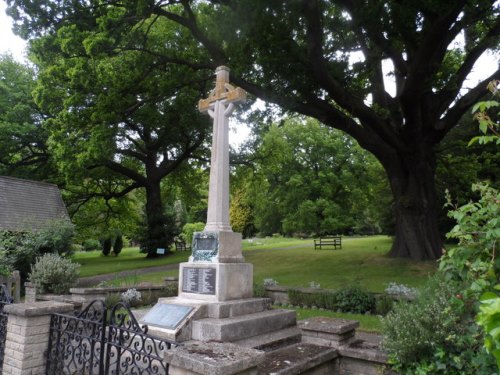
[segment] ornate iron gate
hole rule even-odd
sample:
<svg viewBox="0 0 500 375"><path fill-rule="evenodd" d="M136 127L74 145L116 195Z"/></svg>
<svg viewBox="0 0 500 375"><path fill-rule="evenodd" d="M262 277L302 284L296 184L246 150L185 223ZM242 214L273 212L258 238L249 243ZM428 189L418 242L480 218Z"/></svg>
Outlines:
<svg viewBox="0 0 500 375"><path fill-rule="evenodd" d="M4 357L5 344L7 332L7 325L8 317L6 313L4 313L3 309L6 304L10 304L13 301L7 288L4 284L0 284L0 375L2 374L3 363Z"/></svg>
<svg viewBox="0 0 500 375"><path fill-rule="evenodd" d="M52 314L46 375L123 375L127 374L148 375L168 375L168 364L163 361L163 352L176 343L151 337L147 333L147 326L141 327L127 306L121 302L109 310L103 301L93 301L88 307L76 316L57 314Z"/></svg>

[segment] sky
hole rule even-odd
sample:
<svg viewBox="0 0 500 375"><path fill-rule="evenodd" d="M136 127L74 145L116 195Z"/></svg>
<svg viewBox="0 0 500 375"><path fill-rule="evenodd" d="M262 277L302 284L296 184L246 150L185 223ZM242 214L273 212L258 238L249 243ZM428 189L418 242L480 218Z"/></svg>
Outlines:
<svg viewBox="0 0 500 375"><path fill-rule="evenodd" d="M5 13L7 6L6 2L4 0L0 0L0 53L11 52L14 57L19 61L24 61L24 56L25 52L26 42L22 39L16 36L12 32L12 20Z"/></svg>

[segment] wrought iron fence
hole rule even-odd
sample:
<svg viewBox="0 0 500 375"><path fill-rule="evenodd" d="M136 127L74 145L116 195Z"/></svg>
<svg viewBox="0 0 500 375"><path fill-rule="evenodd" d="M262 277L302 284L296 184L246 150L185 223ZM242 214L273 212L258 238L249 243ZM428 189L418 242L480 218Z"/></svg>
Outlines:
<svg viewBox="0 0 500 375"><path fill-rule="evenodd" d="M7 326L8 316L3 310L4 306L13 302L13 300L6 285L0 283L0 375L2 374L3 362L4 360L5 344L7 332Z"/></svg>
<svg viewBox="0 0 500 375"><path fill-rule="evenodd" d="M163 361L164 350L168 350L177 343L152 337L147 332L147 326L141 327L128 307L122 303L115 305L112 309L108 309L103 301L93 301L88 307L76 316L60 314L52 314L46 375L119 375L124 374L151 375L167 375L169 365Z"/></svg>

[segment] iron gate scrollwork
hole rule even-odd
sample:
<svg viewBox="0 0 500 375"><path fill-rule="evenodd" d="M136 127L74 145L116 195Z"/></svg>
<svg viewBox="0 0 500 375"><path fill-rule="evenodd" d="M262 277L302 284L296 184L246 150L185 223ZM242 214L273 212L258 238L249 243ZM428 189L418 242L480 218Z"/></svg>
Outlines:
<svg viewBox="0 0 500 375"><path fill-rule="evenodd" d="M5 284L0 284L0 375L2 374L2 370L4 358L5 344L7 332L7 326L8 316L3 310L4 306L13 302L13 300Z"/></svg>
<svg viewBox="0 0 500 375"><path fill-rule="evenodd" d="M163 352L170 349L174 342L158 339L147 334L147 326L141 327L128 307L124 303L119 303L109 310L103 301L93 301L88 307L76 316L52 313L46 375L123 375L127 374L140 375L168 375L168 364L163 361Z"/></svg>

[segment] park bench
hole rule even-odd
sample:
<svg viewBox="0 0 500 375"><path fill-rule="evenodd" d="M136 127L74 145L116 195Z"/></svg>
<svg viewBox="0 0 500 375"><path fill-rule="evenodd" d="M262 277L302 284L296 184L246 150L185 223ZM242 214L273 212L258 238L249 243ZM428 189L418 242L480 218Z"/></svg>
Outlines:
<svg viewBox="0 0 500 375"><path fill-rule="evenodd" d="M180 239L176 240L175 241L175 245L176 251L189 251L191 250L191 246L187 245L185 241Z"/></svg>
<svg viewBox="0 0 500 375"><path fill-rule="evenodd" d="M338 235L336 236L332 236L324 237L317 239L314 240L314 246L315 250L319 248L321 250L323 246L328 247L334 247L334 249L337 249L337 247L342 248L342 236Z"/></svg>

